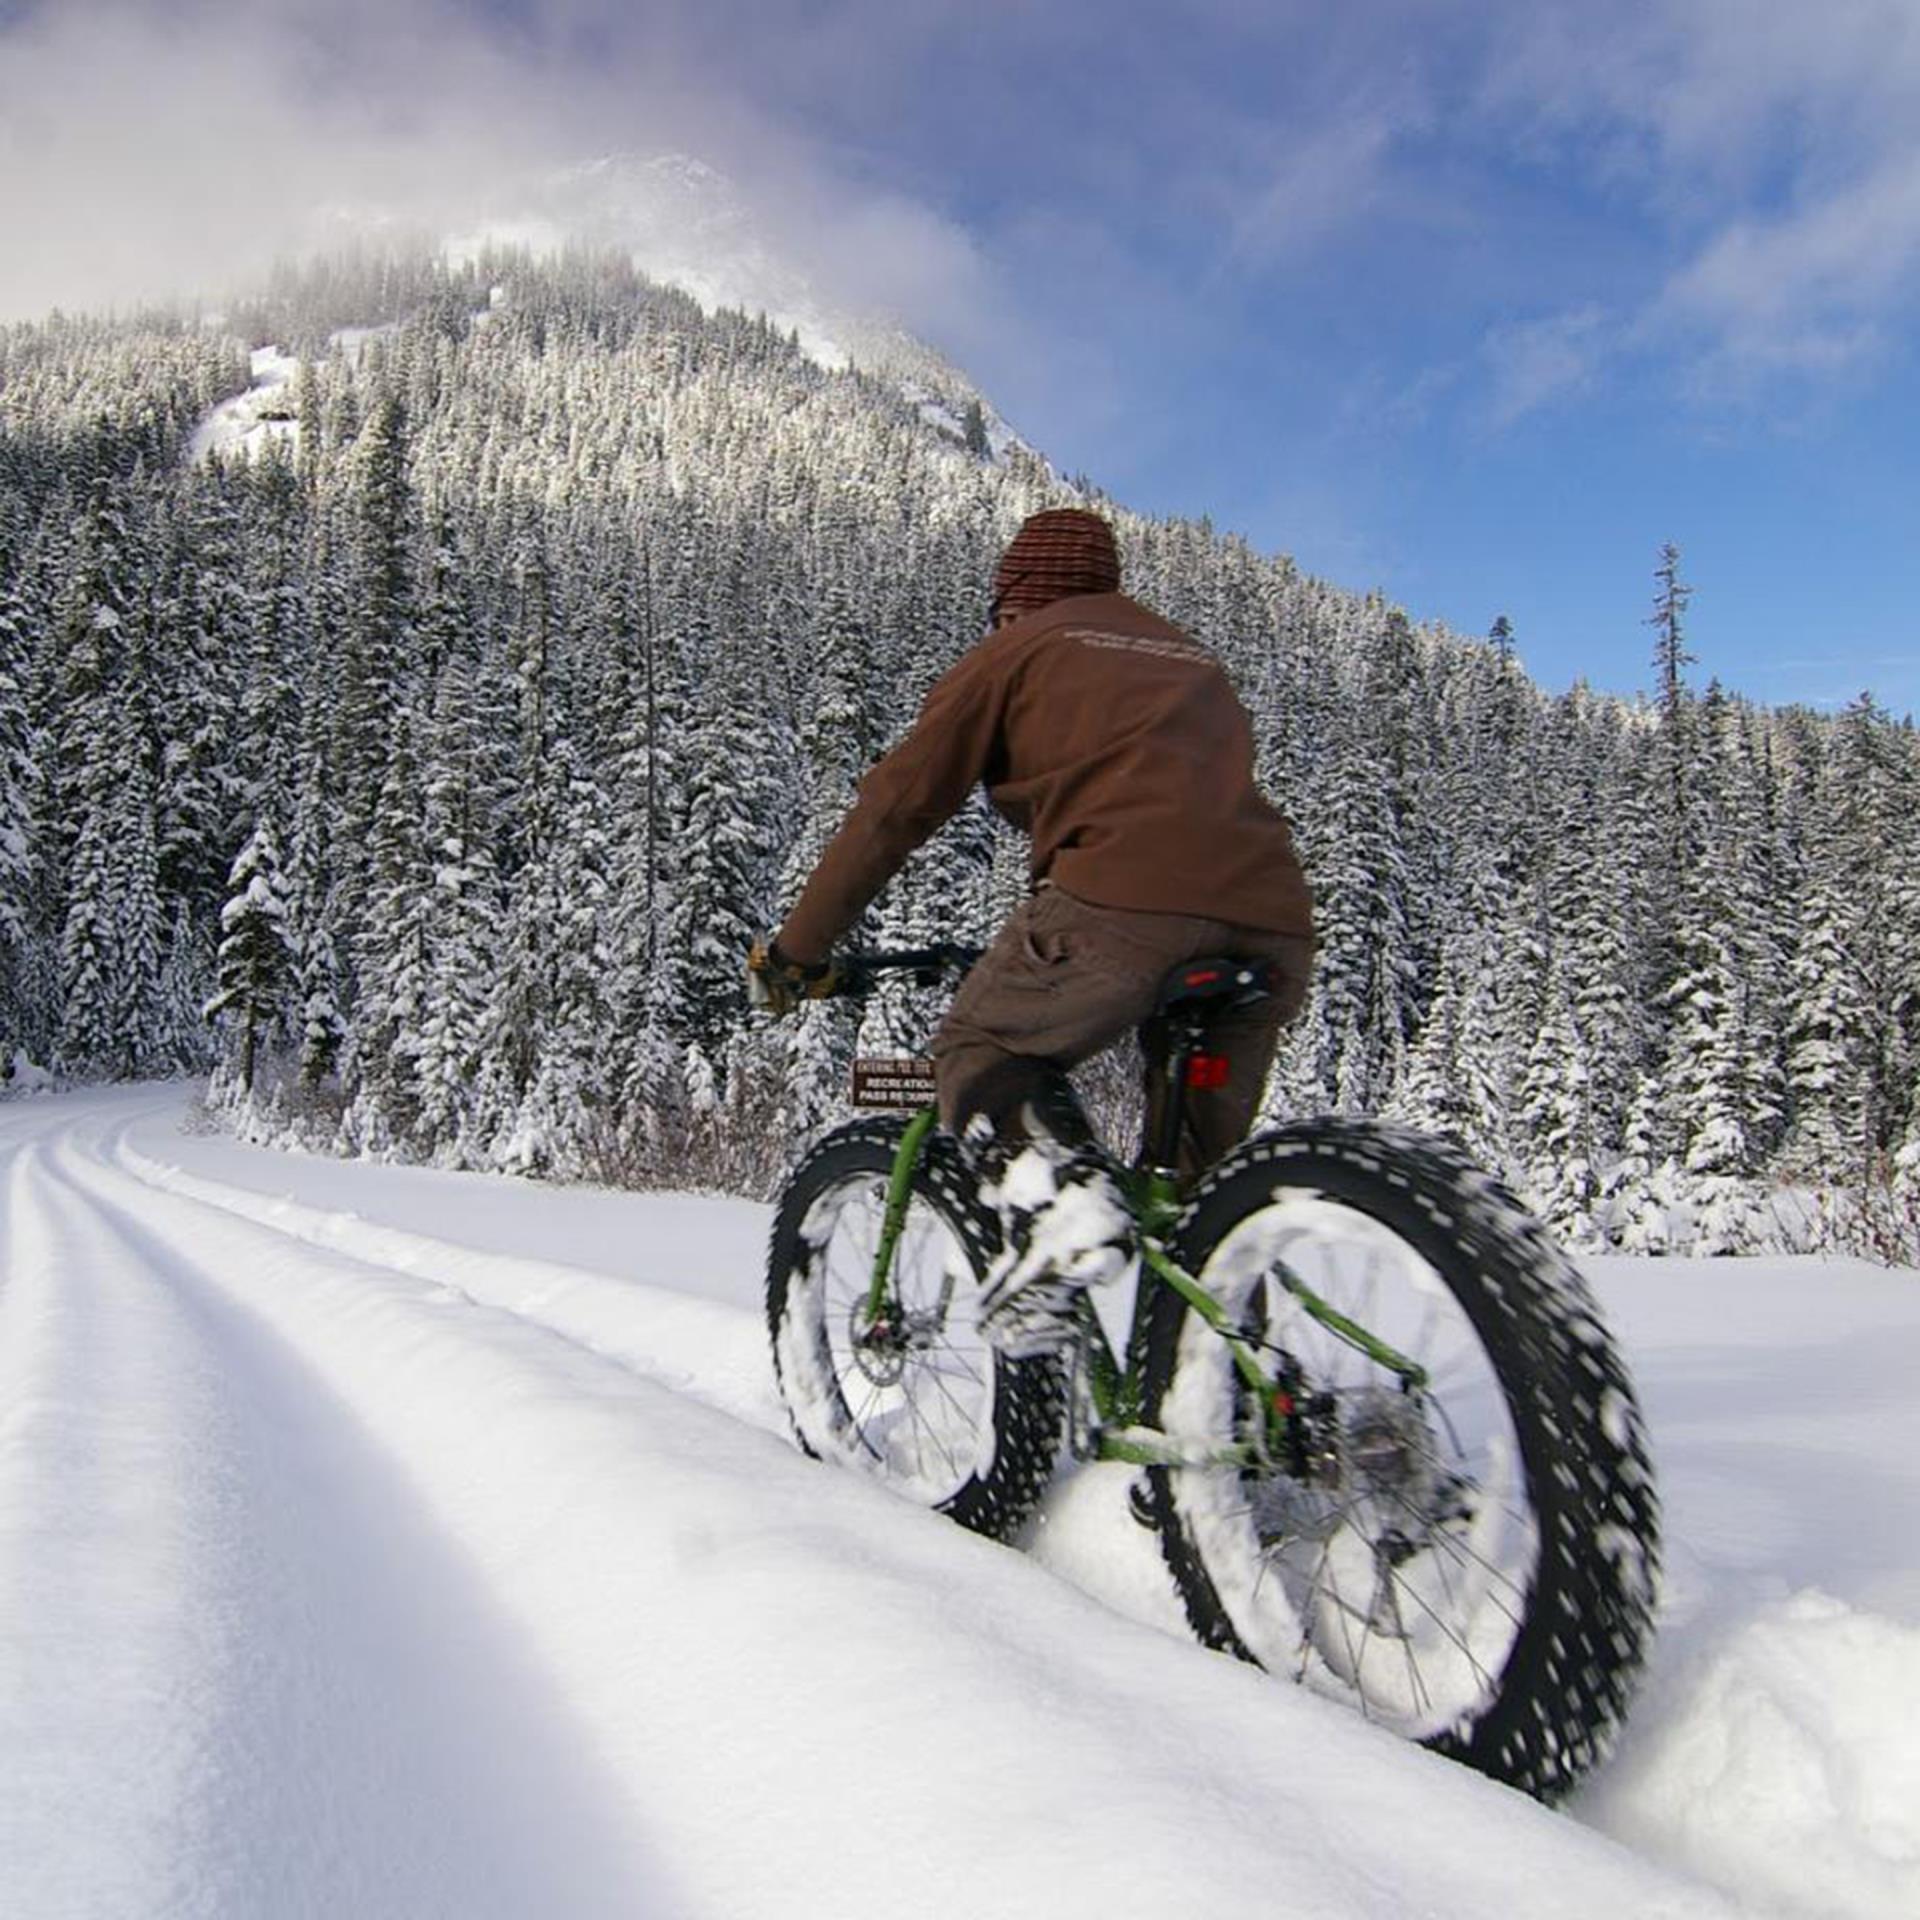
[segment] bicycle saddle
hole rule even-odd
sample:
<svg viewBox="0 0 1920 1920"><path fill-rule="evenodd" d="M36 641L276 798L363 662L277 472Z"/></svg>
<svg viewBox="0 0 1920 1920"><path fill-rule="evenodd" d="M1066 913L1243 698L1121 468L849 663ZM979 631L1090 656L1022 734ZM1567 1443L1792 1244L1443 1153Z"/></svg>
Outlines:
<svg viewBox="0 0 1920 1920"><path fill-rule="evenodd" d="M1221 956L1190 959L1171 970L1163 979L1156 1004L1157 1011L1166 1012L1180 1005L1209 1001L1219 1001L1242 1006L1264 998L1273 992L1273 963Z"/></svg>

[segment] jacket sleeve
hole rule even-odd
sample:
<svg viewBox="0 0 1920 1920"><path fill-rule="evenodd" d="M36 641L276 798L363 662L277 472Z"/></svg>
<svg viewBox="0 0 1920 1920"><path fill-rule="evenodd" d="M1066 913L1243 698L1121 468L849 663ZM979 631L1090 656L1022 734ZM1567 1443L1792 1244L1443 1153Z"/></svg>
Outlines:
<svg viewBox="0 0 1920 1920"><path fill-rule="evenodd" d="M861 781L857 801L826 848L776 940L784 954L803 964L819 963L906 859L956 812L986 772L1001 730L1009 684L1004 661L985 644L974 649L932 688L910 733Z"/></svg>

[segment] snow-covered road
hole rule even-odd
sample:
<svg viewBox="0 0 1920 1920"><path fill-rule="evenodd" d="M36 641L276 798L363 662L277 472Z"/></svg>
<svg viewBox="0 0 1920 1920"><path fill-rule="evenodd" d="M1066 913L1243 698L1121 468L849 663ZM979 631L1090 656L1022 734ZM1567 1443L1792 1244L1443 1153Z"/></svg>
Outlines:
<svg viewBox="0 0 1920 1920"><path fill-rule="evenodd" d="M182 1131L183 1092L145 1088L0 1106L0 1909L10 1916L435 1916L1182 1915L1261 1903L1303 1916L1920 1913L1920 1278L1841 1263L1597 1263L1593 1271L1642 1380L1669 1500L1669 1611L1647 1692L1616 1762L1563 1814L1549 1813L1184 1641L1149 1538L1127 1519L1121 1470L1083 1472L1056 1490L1029 1556L991 1546L793 1452L773 1400L757 1297L763 1211L714 1199L562 1192L499 1180L289 1158Z"/></svg>

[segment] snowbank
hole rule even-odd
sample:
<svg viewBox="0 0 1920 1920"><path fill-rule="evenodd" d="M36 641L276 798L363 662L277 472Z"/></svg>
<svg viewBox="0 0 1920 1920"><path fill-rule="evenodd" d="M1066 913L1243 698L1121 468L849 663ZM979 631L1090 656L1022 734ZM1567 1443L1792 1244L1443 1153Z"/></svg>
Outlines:
<svg viewBox="0 0 1920 1920"><path fill-rule="evenodd" d="M794 1453L770 1393L757 1291L764 1209L277 1155L178 1131L178 1090L54 1097L0 1110L9 1245L0 1321L0 1833L16 1912L161 1913L1185 1914L1264 1898L1322 1916L1712 1914L1911 1916L1920 1904L1920 1411L1920 1276L1834 1261L1595 1261L1589 1269L1639 1373L1667 1497L1671 1578L1650 1681L1615 1761L1558 1816L1189 1644L1119 1467L1064 1477L1025 1556L992 1547Z"/></svg>

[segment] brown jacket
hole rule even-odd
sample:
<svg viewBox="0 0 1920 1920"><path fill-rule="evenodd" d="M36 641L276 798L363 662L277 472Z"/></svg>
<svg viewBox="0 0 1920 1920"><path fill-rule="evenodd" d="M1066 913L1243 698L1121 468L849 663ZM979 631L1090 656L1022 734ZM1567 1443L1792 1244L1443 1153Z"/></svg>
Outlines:
<svg viewBox="0 0 1920 1920"><path fill-rule="evenodd" d="M995 810L1031 836L1030 872L1096 905L1192 914L1278 932L1311 935L1311 901L1285 820L1256 790L1249 718L1215 659L1196 641L1122 593L1061 599L987 635L933 687L911 732L863 780L857 802L824 853L777 940L783 952L800 963L818 963L910 854L959 809L976 782L984 781Z"/></svg>

